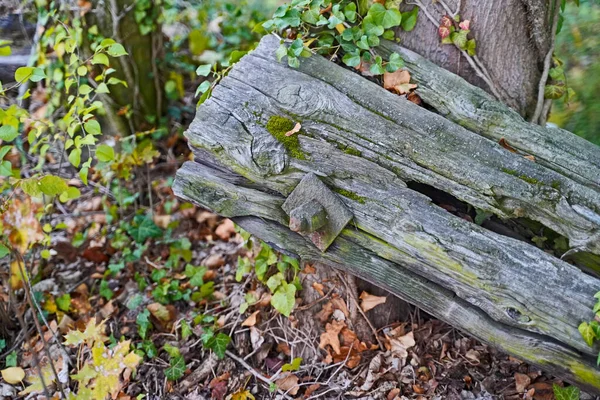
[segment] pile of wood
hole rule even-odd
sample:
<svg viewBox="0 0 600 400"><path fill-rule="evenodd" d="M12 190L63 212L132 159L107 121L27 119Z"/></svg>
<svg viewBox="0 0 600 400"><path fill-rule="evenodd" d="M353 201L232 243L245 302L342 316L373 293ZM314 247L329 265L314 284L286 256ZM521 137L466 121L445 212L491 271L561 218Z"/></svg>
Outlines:
<svg viewBox="0 0 600 400"><path fill-rule="evenodd" d="M590 391L600 392L600 370L595 366L599 348L587 346L577 329L580 323L593 318L594 295L600 288L600 262L600 149L563 129L548 129L525 122L519 115L477 87L396 44L386 43L379 49L384 56L395 50L403 57L424 105L420 106L382 88L379 84L318 56L303 59L299 69L292 69L274 58L280 39L267 35L256 50L243 58L214 90L212 96L200 107L187 135L196 160L185 164L178 173L174 189L177 195L233 220L240 226L283 251L348 271L380 286L450 324L510 354L541 367ZM341 200L341 205L332 206L331 195Z"/></svg>

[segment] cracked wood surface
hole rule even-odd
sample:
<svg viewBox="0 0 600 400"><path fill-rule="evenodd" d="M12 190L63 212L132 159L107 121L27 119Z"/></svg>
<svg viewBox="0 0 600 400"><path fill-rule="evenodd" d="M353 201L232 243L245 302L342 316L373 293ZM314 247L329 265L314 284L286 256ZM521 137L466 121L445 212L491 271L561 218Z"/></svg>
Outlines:
<svg viewBox="0 0 600 400"><path fill-rule="evenodd" d="M448 96L454 100L438 104L440 115L415 105L358 75L317 56L302 60L299 70L294 70L274 60L279 40L268 35L254 52L243 58L214 91L212 97L201 106L187 134L197 162L187 162L178 173L174 189L177 195L239 222L255 235L308 259L325 262L352 271L458 327L518 357L595 391L600 391L600 372L593 365L598 349L586 346L577 330L579 323L592 318L593 295L600 287L600 280L525 242L502 236L455 216L432 203L428 197L406 187L409 180L430 185L480 209L496 214L500 218L526 217L538 221L569 238L570 245L599 254L598 236L600 195L597 186L562 172L570 165L552 162L543 151L550 151L553 142L547 142L538 156L536 145L511 139L521 134L505 127L504 137L518 149L545 160L547 164L533 162L501 147L485 127L501 119L530 127L515 114L447 71L439 80L452 82L457 89L456 95L439 92L439 83L421 82L418 76L437 79L434 74L413 72L424 100L436 109L433 99ZM341 198L354 214L354 219L324 254L286 228L290 219L280 207L303 176L312 171ZM303 159L295 158L266 128L273 116L301 123L302 129L296 134ZM598 148L572 156L588 165L587 177L598 176ZM432 69L414 55L407 64L412 71ZM452 121L464 121L466 113L473 113L479 124L464 127ZM554 134L553 130L529 128L541 138ZM475 102L491 112L482 112L466 100L476 97L485 101ZM571 138L576 149L581 143L572 134ZM460 104L471 105L463 112Z"/></svg>

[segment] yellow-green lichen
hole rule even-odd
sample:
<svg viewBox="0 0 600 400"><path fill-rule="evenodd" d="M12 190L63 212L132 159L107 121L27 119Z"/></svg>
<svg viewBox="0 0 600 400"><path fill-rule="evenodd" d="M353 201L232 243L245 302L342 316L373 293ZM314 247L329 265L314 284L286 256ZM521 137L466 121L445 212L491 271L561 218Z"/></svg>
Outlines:
<svg viewBox="0 0 600 400"><path fill-rule="evenodd" d="M350 147L346 147L343 151L348 154L360 157L362 154L362 152L356 149Z"/></svg>
<svg viewBox="0 0 600 400"><path fill-rule="evenodd" d="M366 200L365 198L360 196L353 192L343 189L338 188L334 188L334 191L340 194L341 195L356 201L362 204L364 204Z"/></svg>
<svg viewBox="0 0 600 400"><path fill-rule="evenodd" d="M273 116L269 118L266 127L267 131L282 144L290 156L301 160L305 160L306 156L302 151L300 147L298 136L298 132L286 137L286 133L292 130L295 126L295 122L287 118L279 116Z"/></svg>
<svg viewBox="0 0 600 400"><path fill-rule="evenodd" d="M502 171L510 175L517 177L522 180L531 184L542 184L540 181L534 178L526 176L521 174L521 175L515 170L504 168L502 168Z"/></svg>

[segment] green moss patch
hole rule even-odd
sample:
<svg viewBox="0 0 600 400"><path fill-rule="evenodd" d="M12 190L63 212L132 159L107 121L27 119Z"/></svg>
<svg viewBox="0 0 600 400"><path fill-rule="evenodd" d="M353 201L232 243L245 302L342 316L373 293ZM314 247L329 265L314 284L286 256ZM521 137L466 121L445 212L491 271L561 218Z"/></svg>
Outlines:
<svg viewBox="0 0 600 400"><path fill-rule="evenodd" d="M299 132L287 137L286 133L293 129L295 125L295 122L287 118L279 116L272 116L268 121L266 127L267 131L277 139L284 147L290 156L302 160L306 160L306 156L300 148L298 136Z"/></svg>
<svg viewBox="0 0 600 400"><path fill-rule="evenodd" d="M334 191L346 197L356 201L362 204L364 204L366 200L365 198L360 196L353 192L344 189L334 188Z"/></svg>

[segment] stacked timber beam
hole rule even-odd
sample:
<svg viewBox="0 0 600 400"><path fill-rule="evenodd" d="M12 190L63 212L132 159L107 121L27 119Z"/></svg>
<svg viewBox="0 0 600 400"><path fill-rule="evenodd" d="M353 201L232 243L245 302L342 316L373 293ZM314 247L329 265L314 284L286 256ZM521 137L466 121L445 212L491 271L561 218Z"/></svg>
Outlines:
<svg viewBox="0 0 600 400"><path fill-rule="evenodd" d="M383 55L395 50L403 56L427 109L387 91L374 82L318 56L303 59L298 69L289 68L274 57L280 39L267 35L255 51L244 57L213 91L212 97L201 106L186 135L196 158L179 169L174 189L177 195L233 220L245 229L279 248L307 260L322 262L360 276L479 339L594 392L600 393L600 371L595 364L598 349L585 345L577 326L593 317L594 294L600 289L600 279L591 271L598 270L600 214L600 149L567 131L534 126L481 90L421 57L390 42L379 49ZM506 221L520 218L539 223L567 239L570 249L561 259L538 248L533 243L494 232L448 212L415 188L421 186L452 196L465 204ZM294 232L310 223L293 218L291 231L288 204L298 197L297 185L313 173L324 186L321 197L329 199L328 190L336 194L353 218L344 228L335 227L332 245L318 243L313 233ZM310 192L307 205L293 209L296 216L318 208L319 223L313 229L334 229L322 224L323 211L331 223L344 219L329 207L312 207L319 196ZM586 272L564 260L573 256ZM299 122L301 131L286 136Z"/></svg>

